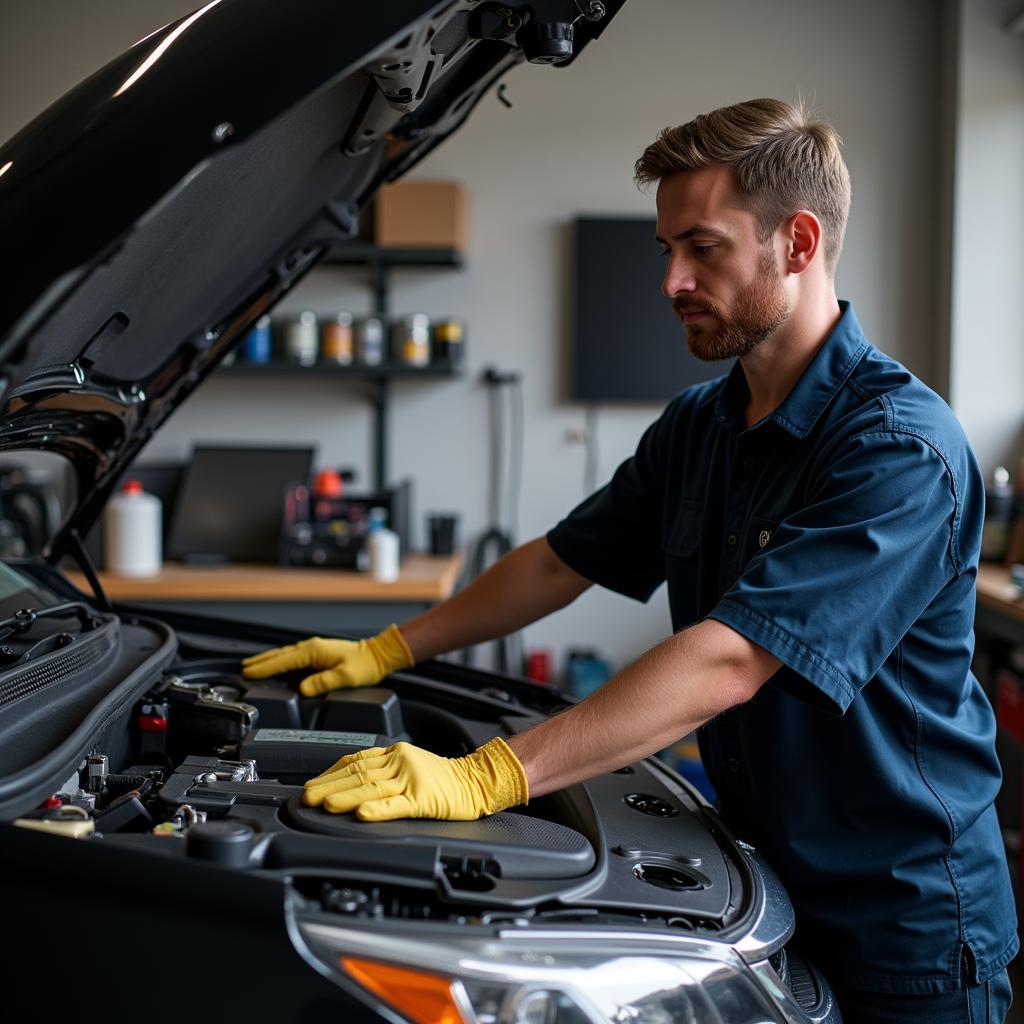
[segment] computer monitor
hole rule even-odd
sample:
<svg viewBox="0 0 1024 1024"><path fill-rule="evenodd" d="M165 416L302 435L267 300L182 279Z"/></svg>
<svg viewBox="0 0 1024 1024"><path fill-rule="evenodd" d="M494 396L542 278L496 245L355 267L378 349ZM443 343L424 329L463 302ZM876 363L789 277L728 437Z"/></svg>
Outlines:
<svg viewBox="0 0 1024 1024"><path fill-rule="evenodd" d="M309 479L314 456L313 447L231 447L197 446L186 470L176 504L168 550L169 558L187 561L275 562L279 560L283 499L287 485Z"/></svg>

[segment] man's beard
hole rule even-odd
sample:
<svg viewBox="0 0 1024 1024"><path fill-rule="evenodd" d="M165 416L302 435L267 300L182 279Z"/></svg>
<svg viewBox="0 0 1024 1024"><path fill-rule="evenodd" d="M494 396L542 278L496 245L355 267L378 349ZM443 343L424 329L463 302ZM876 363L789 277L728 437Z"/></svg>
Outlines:
<svg viewBox="0 0 1024 1024"><path fill-rule="evenodd" d="M712 326L705 326L702 321L684 325L689 350L696 358L706 361L715 361L744 356L766 339L788 319L791 310L775 263L772 248L767 245L762 253L755 279L738 295L733 312L728 316L712 303L691 301L681 297L674 300L673 307L680 319L687 312L704 311L718 322Z"/></svg>

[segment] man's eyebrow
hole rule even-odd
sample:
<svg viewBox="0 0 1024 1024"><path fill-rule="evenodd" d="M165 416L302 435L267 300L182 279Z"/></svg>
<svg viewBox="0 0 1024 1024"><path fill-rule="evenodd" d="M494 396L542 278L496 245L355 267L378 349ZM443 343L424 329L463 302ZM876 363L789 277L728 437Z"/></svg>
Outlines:
<svg viewBox="0 0 1024 1024"><path fill-rule="evenodd" d="M672 236L673 241L685 241L697 235L706 236L721 239L725 239L728 237L726 233L710 226L698 224L685 231ZM655 241L663 245L667 244L664 239L656 234Z"/></svg>

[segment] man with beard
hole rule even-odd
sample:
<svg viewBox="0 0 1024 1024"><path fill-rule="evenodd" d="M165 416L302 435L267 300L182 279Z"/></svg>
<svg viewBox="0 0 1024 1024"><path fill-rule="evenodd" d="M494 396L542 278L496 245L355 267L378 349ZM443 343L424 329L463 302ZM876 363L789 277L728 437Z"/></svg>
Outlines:
<svg viewBox="0 0 1024 1024"><path fill-rule="evenodd" d="M1012 893L993 802L999 783L992 710L971 670L974 588L983 511L983 482L961 428L942 400L865 338L850 305L837 299L833 282L851 198L848 175L833 128L778 100L756 100L715 111L662 133L636 163L639 183L657 183L657 235L667 261L662 289L683 323L690 349L700 359L736 358L728 375L678 394L608 483L545 536L519 548L444 605L362 643L315 639L247 659L246 674L256 678L295 668L317 669L301 685L305 694L373 682L414 662L514 631L573 600L595 582L643 601L666 579L675 634L627 667L587 700L524 733L492 741L466 757L447 760L405 743L348 756L306 786L305 802L372 821L398 817L476 818L650 756L696 728L723 815L738 835L758 846L782 877L798 911L798 935L827 970L846 1022L1002 1021L1010 1000L1005 966L1017 950Z"/></svg>

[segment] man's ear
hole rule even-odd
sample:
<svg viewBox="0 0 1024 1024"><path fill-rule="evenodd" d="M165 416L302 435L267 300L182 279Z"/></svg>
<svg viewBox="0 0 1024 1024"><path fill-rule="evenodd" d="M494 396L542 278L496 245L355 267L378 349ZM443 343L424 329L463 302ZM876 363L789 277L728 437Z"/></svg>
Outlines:
<svg viewBox="0 0 1024 1024"><path fill-rule="evenodd" d="M781 225L784 244L783 256L786 270L790 273L797 274L803 273L814 263L823 241L822 225L816 215L809 210L800 210Z"/></svg>

